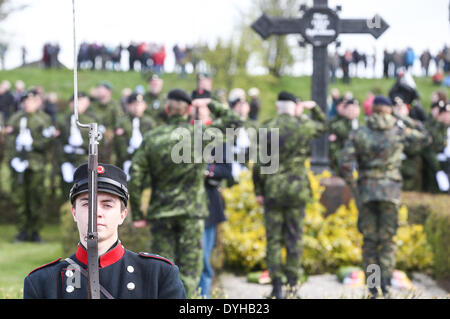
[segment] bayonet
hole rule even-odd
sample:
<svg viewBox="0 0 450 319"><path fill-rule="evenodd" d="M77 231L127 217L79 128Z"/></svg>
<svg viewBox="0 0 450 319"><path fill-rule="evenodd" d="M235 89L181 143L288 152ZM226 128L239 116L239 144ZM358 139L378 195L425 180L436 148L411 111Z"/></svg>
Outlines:
<svg viewBox="0 0 450 319"><path fill-rule="evenodd" d="M73 33L74 55L74 112L77 125L81 128L89 129L89 146L88 169L88 202L89 210L87 235L88 273L88 299L100 299L99 267L98 258L98 243L97 220L97 206L98 154L98 144L99 136L97 123L82 124L79 120L78 107L78 88L77 65L76 26L75 4L75 0L72 0L73 12Z"/></svg>

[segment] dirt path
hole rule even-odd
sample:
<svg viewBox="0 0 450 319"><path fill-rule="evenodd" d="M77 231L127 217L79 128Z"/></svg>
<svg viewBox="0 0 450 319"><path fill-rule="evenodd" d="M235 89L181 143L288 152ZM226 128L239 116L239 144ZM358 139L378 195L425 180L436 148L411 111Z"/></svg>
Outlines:
<svg viewBox="0 0 450 319"><path fill-rule="evenodd" d="M299 294L304 299L334 299L338 298L353 299L363 298L366 295L365 288L347 286L340 283L335 275L331 274L318 275L310 276L307 281L300 287ZM227 273L220 275L215 286L223 293L225 298L234 299L257 299L264 298L271 292L271 285L261 285L247 282L246 277L242 277ZM404 298L418 298L422 299L439 298L450 298L449 294L438 286L434 280L424 274L418 273L414 273L411 280L416 289L415 291L392 289L391 294L394 299Z"/></svg>

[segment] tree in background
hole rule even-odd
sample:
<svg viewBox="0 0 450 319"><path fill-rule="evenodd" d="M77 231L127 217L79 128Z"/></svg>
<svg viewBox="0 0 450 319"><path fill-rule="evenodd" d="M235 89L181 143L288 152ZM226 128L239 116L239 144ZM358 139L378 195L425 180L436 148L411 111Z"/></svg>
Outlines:
<svg viewBox="0 0 450 319"><path fill-rule="evenodd" d="M207 50L204 54L203 59L209 67L211 75L213 76L216 83L228 90L232 89L236 84L236 79L242 79L247 77L247 62L251 52L244 36L241 34L237 37L232 37L232 39L228 40L219 39L214 47Z"/></svg>
<svg viewBox="0 0 450 319"><path fill-rule="evenodd" d="M251 51L255 54L260 64L266 68L270 74L278 78L287 72L290 66L292 67L298 58L304 58L305 49L300 49L296 42L295 47L291 47L288 42L288 36L272 36L264 41L249 27L263 12L271 16L291 18L298 17L299 13L300 5L306 3L306 0L257 0L253 5L248 12L241 13L242 17L242 23L240 28L245 35L248 43L251 47ZM293 51L298 51L294 55Z"/></svg>
<svg viewBox="0 0 450 319"><path fill-rule="evenodd" d="M12 6L12 2L14 1L8 0L0 0L0 22L7 18L11 13L21 10L27 7L29 5Z"/></svg>
<svg viewBox="0 0 450 319"><path fill-rule="evenodd" d="M0 23L4 20L12 13L23 9L27 7L29 5L12 6L12 1L10 0L0 0ZM3 37L4 37L3 30L0 29L0 65L3 70L5 67L5 56L8 49L8 44Z"/></svg>
<svg viewBox="0 0 450 319"><path fill-rule="evenodd" d="M239 23L235 29L236 31L229 40L219 39L214 47L206 49L202 57L210 69L210 73L214 76L216 83L219 83L227 89L230 89L245 79L250 68L261 66L267 70L269 74L278 78L287 73L294 63L302 59L306 59L306 50L299 48L298 44L290 45L288 40L288 36L273 36L263 41L254 31L250 26L263 12L271 16L286 17L297 17L299 13L300 5L306 2L306 0L258 0L247 9L239 12Z"/></svg>

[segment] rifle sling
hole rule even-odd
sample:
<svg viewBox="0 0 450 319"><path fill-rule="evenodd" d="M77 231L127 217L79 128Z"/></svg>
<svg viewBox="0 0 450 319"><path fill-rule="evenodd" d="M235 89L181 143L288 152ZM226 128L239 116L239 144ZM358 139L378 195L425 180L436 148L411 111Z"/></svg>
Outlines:
<svg viewBox="0 0 450 319"><path fill-rule="evenodd" d="M88 277L88 275L87 271L74 262L71 258L66 258L65 261L66 261L71 265L77 268L74 269L79 269L83 276ZM99 283L100 291L109 299L116 299L100 284Z"/></svg>

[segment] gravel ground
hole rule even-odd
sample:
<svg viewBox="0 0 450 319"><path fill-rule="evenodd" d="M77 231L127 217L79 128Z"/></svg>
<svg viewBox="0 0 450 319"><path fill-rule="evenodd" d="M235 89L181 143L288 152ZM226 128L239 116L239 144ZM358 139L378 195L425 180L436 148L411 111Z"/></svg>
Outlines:
<svg viewBox="0 0 450 319"><path fill-rule="evenodd" d="M340 283L335 275L331 274L318 275L310 276L307 281L300 287L299 292L302 299L335 299L339 298L352 299L364 298L367 294L364 288L347 286ZM261 285L247 282L246 277L237 276L227 273L220 275L213 289L217 288L223 298L234 299L259 299L264 298L271 293L271 285ZM397 299L402 298L418 298L422 299L439 298L450 298L450 295L444 290L440 288L432 278L420 273L414 273L411 280L416 289L415 291L392 289L391 294L391 298Z"/></svg>

